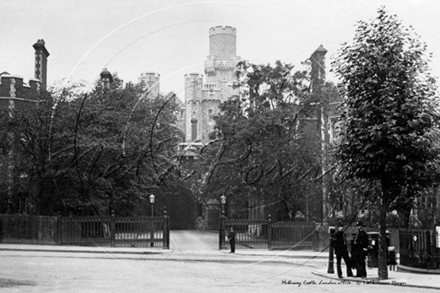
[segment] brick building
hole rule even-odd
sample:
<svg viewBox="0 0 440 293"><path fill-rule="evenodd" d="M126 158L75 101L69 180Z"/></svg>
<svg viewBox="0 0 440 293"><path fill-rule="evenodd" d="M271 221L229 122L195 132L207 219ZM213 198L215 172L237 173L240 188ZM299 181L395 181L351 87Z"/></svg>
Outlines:
<svg viewBox="0 0 440 293"><path fill-rule="evenodd" d="M47 60L49 53L45 46L44 40L40 39L33 45L35 51L34 78L26 81L21 76L4 72L0 73L0 109L9 111L10 115L13 115L12 111L21 107L27 107L32 106L38 103L39 96L38 94L41 90L46 88L47 82ZM11 148L0 148L0 173L5 175L0 180L0 185L6 189L6 193L8 200L8 209L11 205L11 195L15 189L20 185L20 180L24 180L27 174L18 174L15 168L15 162L20 159L14 147ZM14 141L13 135L9 133L4 135L10 136L1 138L3 140L10 140ZM25 211L20 198L19 206L20 210Z"/></svg>
<svg viewBox="0 0 440 293"><path fill-rule="evenodd" d="M28 103L33 103L37 102L35 93L39 92L41 89L45 89L47 84L47 60L49 53L45 46L44 40L39 39L33 46L35 50L35 63L34 78L26 82L23 77L5 72L0 73L0 108L4 109L8 108L12 110L16 107L19 107Z"/></svg>

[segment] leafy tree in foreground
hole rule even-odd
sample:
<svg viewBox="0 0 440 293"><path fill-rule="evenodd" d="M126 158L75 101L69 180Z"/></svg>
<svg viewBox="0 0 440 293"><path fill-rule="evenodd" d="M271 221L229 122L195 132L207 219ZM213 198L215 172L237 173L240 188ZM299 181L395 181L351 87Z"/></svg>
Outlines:
<svg viewBox="0 0 440 293"><path fill-rule="evenodd" d="M420 42L410 29L405 28L395 15L388 15L382 7L376 18L370 22L359 21L352 45L344 44L333 64L334 70L341 78L346 90L346 96L342 104L342 121L341 140L336 151L336 156L348 178L357 178L380 182L381 192L379 200L380 210L379 279L388 279L386 260L387 251L385 238L386 226L386 213L395 202L402 202L417 195L422 188L430 184L436 171L436 161L438 157L437 118L436 105L434 101L434 81L427 71L427 63L424 59L426 45Z"/></svg>

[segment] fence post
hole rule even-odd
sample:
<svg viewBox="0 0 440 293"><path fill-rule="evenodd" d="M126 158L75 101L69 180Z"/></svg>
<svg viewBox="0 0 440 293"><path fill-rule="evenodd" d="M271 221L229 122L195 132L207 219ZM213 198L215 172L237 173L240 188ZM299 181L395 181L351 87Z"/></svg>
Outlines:
<svg viewBox="0 0 440 293"><path fill-rule="evenodd" d="M0 242L3 242L4 228L4 215L1 215L0 213Z"/></svg>
<svg viewBox="0 0 440 293"><path fill-rule="evenodd" d="M170 235L169 222L169 218L167 214L166 207L164 207L164 211L163 212L164 216L163 223L163 249L169 249L169 241Z"/></svg>
<svg viewBox="0 0 440 293"><path fill-rule="evenodd" d="M268 246L268 250L272 250L272 217L270 213L267 218L268 221L267 226L267 230Z"/></svg>
<svg viewBox="0 0 440 293"><path fill-rule="evenodd" d="M225 248L225 222L226 218L224 213L223 212L220 218L219 233L219 250Z"/></svg>
<svg viewBox="0 0 440 293"><path fill-rule="evenodd" d="M111 241L111 247L115 247L115 212L113 209L112 212L110 224Z"/></svg>
<svg viewBox="0 0 440 293"><path fill-rule="evenodd" d="M57 243L59 245L61 245L62 239L62 227L61 216L59 212L56 218L56 227Z"/></svg>

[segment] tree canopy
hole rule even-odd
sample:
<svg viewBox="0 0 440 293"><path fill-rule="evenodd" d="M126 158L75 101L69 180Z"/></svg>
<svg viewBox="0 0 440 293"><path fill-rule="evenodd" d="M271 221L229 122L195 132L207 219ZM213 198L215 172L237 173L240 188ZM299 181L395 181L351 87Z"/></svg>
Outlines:
<svg viewBox="0 0 440 293"><path fill-rule="evenodd" d="M386 220L386 213L395 203L404 201L404 197L413 198L424 187L432 182L433 174L437 173L437 162L439 153L438 128L438 106L435 99L435 81L429 74L426 56L426 44L422 43L412 29L404 27L395 15L388 15L384 8L379 8L377 17L370 22L359 21L352 44L344 44L333 64L333 69L341 79L345 89L345 95L341 108L343 125L339 144L334 154L348 178L357 178L373 181L378 181L381 187L380 200L380 213L381 239L379 273L381 279L387 279L385 238Z"/></svg>
<svg viewBox="0 0 440 293"><path fill-rule="evenodd" d="M138 207L144 198L166 184L167 180L174 180L172 169L176 167L175 151L178 141L177 130L174 126L176 106L174 95L146 99L145 86L141 80L138 84L124 88L120 79L116 75L113 82L108 88L99 81L91 92L72 97L72 91L65 90L57 94L45 92L40 95L39 103L16 109L12 114L7 109L1 116L1 128L9 147L4 153L2 159L7 160L12 154L16 157L10 167L15 175L15 186L19 183L21 189L12 191L5 181L1 191L2 199L10 202L4 205L6 209L43 215L62 214L108 214L114 208L116 213L130 215L147 213ZM26 196L26 207L11 206L11 202L16 201L19 191ZM23 175L19 181L17 173Z"/></svg>
<svg viewBox="0 0 440 293"><path fill-rule="evenodd" d="M305 118L314 116L317 106L313 102L314 96L311 91L310 70L295 71L292 65L277 61L274 66L252 64L243 60L237 67L237 82L235 86L239 89L240 95L232 98L220 105L220 113L215 119L216 123L215 130L211 135L212 142L201 150L201 169L204 173L203 190L209 197L218 198L224 194L230 201L245 208L253 200L264 204L266 213L270 213L277 219L294 218L297 213L310 220L321 218L321 201L319 180L321 161L320 153L321 147L317 125L311 125ZM243 217L242 213L235 217Z"/></svg>

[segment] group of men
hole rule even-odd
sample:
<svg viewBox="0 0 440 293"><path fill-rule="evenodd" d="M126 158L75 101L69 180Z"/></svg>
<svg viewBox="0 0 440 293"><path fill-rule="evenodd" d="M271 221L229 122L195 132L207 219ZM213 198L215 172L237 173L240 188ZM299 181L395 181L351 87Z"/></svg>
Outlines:
<svg viewBox="0 0 440 293"><path fill-rule="evenodd" d="M351 252L351 259L349 255L347 245L347 237L343 230L344 226L342 222L339 223L338 230L334 235L333 248L336 255L338 277L342 278L341 260L343 259L346 265L347 275L349 277L353 277L352 268L356 270L356 277L365 278L367 276L365 259L368 252L368 234L363 230L361 220L356 223L357 232L354 237ZM236 234L232 226L227 237L230 243L231 253L235 253L235 242Z"/></svg>
<svg viewBox="0 0 440 293"><path fill-rule="evenodd" d="M352 268L356 270L356 277L365 278L367 276L365 259L367 255L368 251L368 236L366 232L362 229L362 224L359 220L356 224L357 231L354 237L351 252L351 258L349 257L347 245L347 238L343 230L344 226L343 223L339 223L338 230L334 235L333 248L336 255L338 277L342 279L341 259L343 259L346 265L347 273L348 278L353 276Z"/></svg>

